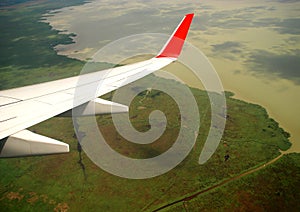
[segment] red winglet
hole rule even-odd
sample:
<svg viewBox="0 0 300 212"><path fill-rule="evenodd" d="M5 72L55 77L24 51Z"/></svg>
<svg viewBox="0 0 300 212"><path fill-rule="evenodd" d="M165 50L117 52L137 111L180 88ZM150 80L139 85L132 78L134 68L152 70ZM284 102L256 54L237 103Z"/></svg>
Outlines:
<svg viewBox="0 0 300 212"><path fill-rule="evenodd" d="M180 55L181 51L183 45L189 29L191 23L194 15L193 13L191 14L187 14L182 20L171 36L168 41L157 56L156 57L156 58L165 57L169 57L176 58Z"/></svg>

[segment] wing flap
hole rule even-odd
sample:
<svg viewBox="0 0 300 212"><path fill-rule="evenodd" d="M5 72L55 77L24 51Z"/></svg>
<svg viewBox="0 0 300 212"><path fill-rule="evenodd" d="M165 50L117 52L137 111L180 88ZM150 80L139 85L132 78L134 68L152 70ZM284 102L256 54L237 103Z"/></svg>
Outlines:
<svg viewBox="0 0 300 212"><path fill-rule="evenodd" d="M92 115L97 114L106 114L119 113L128 112L129 110L128 106L113 102L99 98L95 98L97 99L91 101L88 103L87 104L82 114L84 116Z"/></svg>
<svg viewBox="0 0 300 212"><path fill-rule="evenodd" d="M124 113L129 111L129 107L128 106L113 102L99 98L90 101L89 102L79 106L76 108L75 112L71 113L73 112L70 110L66 112L59 115L59 116L64 117L80 116L91 116L96 115L109 114Z"/></svg>
<svg viewBox="0 0 300 212"><path fill-rule="evenodd" d="M20 100L13 98L6 97L0 96L0 107L3 106L18 102L19 100L20 102Z"/></svg>

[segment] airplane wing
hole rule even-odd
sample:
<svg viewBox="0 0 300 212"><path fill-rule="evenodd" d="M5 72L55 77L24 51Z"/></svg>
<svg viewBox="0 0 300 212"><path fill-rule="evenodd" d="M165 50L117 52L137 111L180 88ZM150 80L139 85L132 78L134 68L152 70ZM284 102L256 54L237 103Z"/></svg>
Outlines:
<svg viewBox="0 0 300 212"><path fill-rule="evenodd" d="M102 114L111 112L112 106L114 112L127 112L129 107L98 98L95 99L95 95L82 95L74 105L74 98L76 89L80 88L87 90L101 83L101 90L97 91L96 95L99 96L103 95L129 83L137 80L151 73L164 67L177 59L180 53L189 29L194 14L187 14L182 20L169 39L157 56L146 61L96 72L80 76L84 78L83 83L78 82L79 76L54 81L33 85L7 90L0 91L0 157L13 157L62 153L69 152L69 148L68 144L25 130L29 127L70 110L75 107L86 104L86 108L82 115L89 115L89 104L95 104L95 110L96 114Z"/></svg>

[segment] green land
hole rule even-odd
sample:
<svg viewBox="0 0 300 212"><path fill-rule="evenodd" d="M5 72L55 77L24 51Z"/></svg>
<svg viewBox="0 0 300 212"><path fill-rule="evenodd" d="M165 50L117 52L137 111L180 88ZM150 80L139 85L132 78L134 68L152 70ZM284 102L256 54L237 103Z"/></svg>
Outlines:
<svg viewBox="0 0 300 212"><path fill-rule="evenodd" d="M197 143L187 158L174 169L163 175L151 179L139 180L124 179L110 174L95 166L83 152L81 156L84 169L78 162L80 158L71 118L56 117L34 126L29 130L69 143L71 152L67 154L22 158L0 159L0 211L121 211L153 211L159 209L168 211L223 210L269 210L299 211L300 163L300 154L289 154L281 156L280 150L285 151L291 146L288 140L289 134L279 127L278 123L269 117L265 109L258 105L248 103L232 98L232 93L226 93L228 113L225 131L218 149L205 165L198 165L198 159L209 130L210 122L210 103L206 92L191 88L198 104L201 121ZM67 6L71 4L63 1L42 1L36 4L31 1L7 7L1 7L0 20L1 31L0 64L1 89L5 89L77 75L84 64L80 61L57 55L53 49L53 45L72 42L69 35L61 35L46 24L39 21L44 13L50 10ZM148 116L151 111L159 109L164 112L168 120L166 131L158 141L148 145L135 145L125 140L116 132L110 114L97 117L99 128L111 146L117 151L127 156L138 158L148 158L162 153L172 145L177 136L180 124L179 111L174 101L164 93L154 90L148 95L144 92L137 96L130 106L131 123L141 132L149 129ZM174 81L155 78L156 83L168 84ZM225 162L224 154L229 154L230 158ZM153 75L141 80L153 80ZM74 5L83 1L72 1ZM265 164L277 158L272 164ZM110 94L103 97L110 99Z"/></svg>
<svg viewBox="0 0 300 212"><path fill-rule="evenodd" d="M43 14L49 11L67 6L79 4L83 2L79 0L75 1L48 1L14 1L22 3L6 7L0 7L0 24L1 34L0 57L0 75L1 81L0 90L21 86L78 75L84 63L80 61L57 55L53 48L56 44L68 44L72 43L72 34L59 34L58 31L54 30L47 24L41 22ZM7 4L12 4L13 2L7 1Z"/></svg>

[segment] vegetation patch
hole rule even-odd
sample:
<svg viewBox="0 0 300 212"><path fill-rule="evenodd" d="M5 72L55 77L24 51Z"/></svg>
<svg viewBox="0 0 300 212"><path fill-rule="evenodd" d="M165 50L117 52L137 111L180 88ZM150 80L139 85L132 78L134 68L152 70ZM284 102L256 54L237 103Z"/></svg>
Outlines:
<svg viewBox="0 0 300 212"><path fill-rule="evenodd" d="M300 188L300 154L292 153L284 156L274 163L256 172L229 183L223 186L203 194L192 200L183 202L172 207L167 208L166 211L181 211L185 209L189 211L197 208L197 210L204 211L208 209L212 211L216 211L220 210L225 211L291 211L300 211L300 205L298 201L300 197L299 186Z"/></svg>

